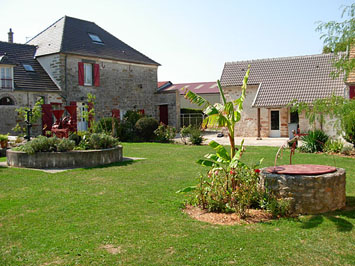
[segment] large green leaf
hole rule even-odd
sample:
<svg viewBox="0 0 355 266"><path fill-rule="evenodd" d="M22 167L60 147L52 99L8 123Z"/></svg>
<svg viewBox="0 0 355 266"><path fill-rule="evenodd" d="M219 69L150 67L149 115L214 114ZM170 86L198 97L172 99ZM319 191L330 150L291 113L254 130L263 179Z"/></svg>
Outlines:
<svg viewBox="0 0 355 266"><path fill-rule="evenodd" d="M196 94L191 91L187 91L184 97L190 101L190 102L199 105L197 106L202 106L206 107L211 105L207 100L200 96Z"/></svg>
<svg viewBox="0 0 355 266"><path fill-rule="evenodd" d="M196 190L197 186L188 186L190 187L186 187L175 192L178 193L185 193Z"/></svg>
<svg viewBox="0 0 355 266"><path fill-rule="evenodd" d="M217 80L217 83L221 97L224 105L226 104L226 101L223 90L222 91L222 87L219 80Z"/></svg>
<svg viewBox="0 0 355 266"><path fill-rule="evenodd" d="M199 164L204 166L211 167L219 164L217 162L201 159L200 159L196 162Z"/></svg>

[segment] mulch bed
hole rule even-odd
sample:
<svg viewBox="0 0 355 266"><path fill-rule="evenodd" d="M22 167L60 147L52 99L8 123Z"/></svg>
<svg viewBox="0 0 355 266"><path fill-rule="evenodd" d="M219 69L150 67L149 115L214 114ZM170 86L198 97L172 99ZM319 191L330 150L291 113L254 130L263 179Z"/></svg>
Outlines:
<svg viewBox="0 0 355 266"><path fill-rule="evenodd" d="M272 214L264 210L249 209L247 212L247 216L242 220L236 213L221 213L209 212L200 208L191 205L187 205L183 211L183 212L187 214L192 218L201 221L213 224L224 225L248 224L251 224L269 221L273 219Z"/></svg>

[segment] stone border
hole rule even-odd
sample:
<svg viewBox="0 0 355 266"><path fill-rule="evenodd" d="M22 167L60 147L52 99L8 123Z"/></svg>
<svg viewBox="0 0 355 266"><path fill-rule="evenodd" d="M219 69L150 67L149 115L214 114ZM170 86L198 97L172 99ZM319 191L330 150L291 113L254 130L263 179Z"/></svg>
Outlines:
<svg viewBox="0 0 355 266"><path fill-rule="evenodd" d="M114 148L98 150L77 150L66 152L40 152L33 154L28 154L24 152L19 151L7 150L6 153L7 161L7 165L13 167L27 168L46 169L50 168L54 169L67 168L92 167L123 161L122 149L122 145Z"/></svg>
<svg viewBox="0 0 355 266"><path fill-rule="evenodd" d="M260 173L261 180L260 181L262 186L273 192L278 196L284 199L289 200L290 204L290 210L292 214L315 214L322 213L344 208L346 204L346 193L345 189L346 181L346 170L337 167L336 172L317 175L297 175L279 174L269 173L264 167Z"/></svg>

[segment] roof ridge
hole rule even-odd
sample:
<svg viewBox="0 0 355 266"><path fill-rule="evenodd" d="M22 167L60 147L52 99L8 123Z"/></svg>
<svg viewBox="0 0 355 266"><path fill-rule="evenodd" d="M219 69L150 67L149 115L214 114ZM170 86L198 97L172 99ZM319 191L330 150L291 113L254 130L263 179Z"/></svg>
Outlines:
<svg viewBox="0 0 355 266"><path fill-rule="evenodd" d="M27 41L26 41L25 45L26 44L34 39L40 35L51 27L55 24L67 16L64 16L62 17L53 23L42 31Z"/></svg>
<svg viewBox="0 0 355 266"><path fill-rule="evenodd" d="M13 45L27 46L36 47L35 45L27 44L26 42L25 44L21 43L11 43L4 41L0 41L0 43L3 43Z"/></svg>
<svg viewBox="0 0 355 266"><path fill-rule="evenodd" d="M217 83L217 81L210 81L208 82L189 82L179 83L175 83L172 85L176 85L189 84L200 84L213 83Z"/></svg>
<svg viewBox="0 0 355 266"><path fill-rule="evenodd" d="M308 58L334 56L336 55L333 53L322 54L324 53L320 54L307 55L293 56L278 57L270 58L263 58L257 59L245 60L235 61L225 62L225 65L230 64L234 64L241 63L246 62L244 63L251 62L249 63L254 62L259 61L257 62L264 61L277 61L293 59L299 59ZM341 52L337 54L341 54L345 52Z"/></svg>

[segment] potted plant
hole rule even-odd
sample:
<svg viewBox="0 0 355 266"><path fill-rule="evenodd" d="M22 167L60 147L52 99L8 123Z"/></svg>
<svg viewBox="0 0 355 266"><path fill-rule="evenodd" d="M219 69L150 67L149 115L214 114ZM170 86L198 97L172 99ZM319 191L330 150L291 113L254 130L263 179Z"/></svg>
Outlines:
<svg viewBox="0 0 355 266"><path fill-rule="evenodd" d="M0 144L2 149L8 148L7 147L8 143L8 134L6 135L0 134Z"/></svg>

